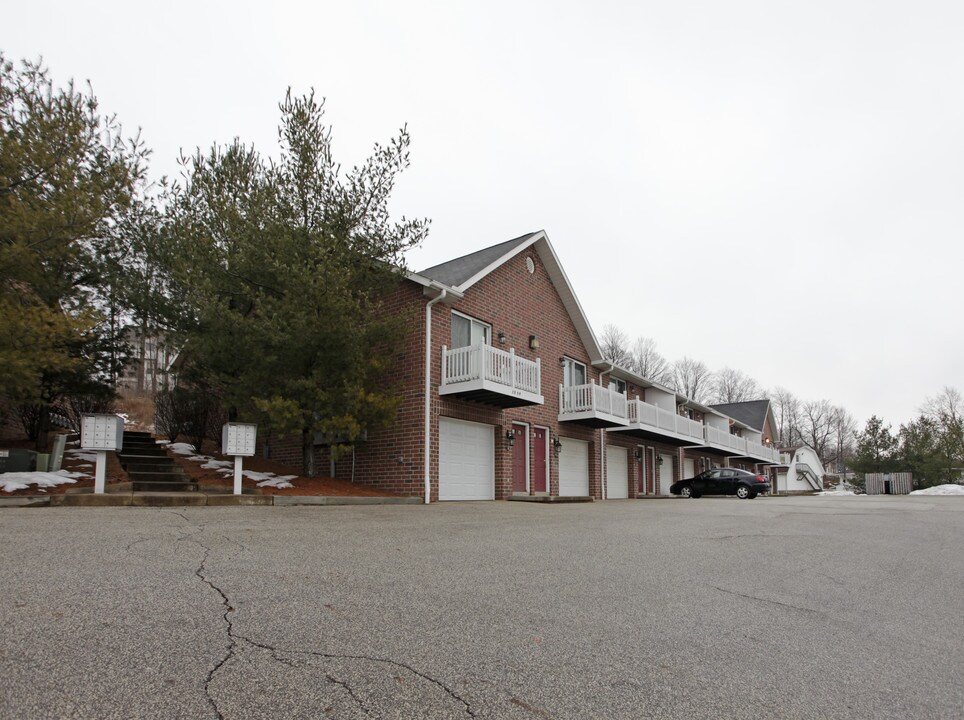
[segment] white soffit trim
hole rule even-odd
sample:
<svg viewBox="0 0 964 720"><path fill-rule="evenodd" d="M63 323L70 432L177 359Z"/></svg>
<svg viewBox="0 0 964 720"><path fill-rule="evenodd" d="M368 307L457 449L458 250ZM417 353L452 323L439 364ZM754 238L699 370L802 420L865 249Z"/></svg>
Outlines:
<svg viewBox="0 0 964 720"><path fill-rule="evenodd" d="M423 287L423 295L430 298L438 297L443 289L447 291L447 296L441 301L447 304L452 301L460 299L464 297L463 293L457 290L413 272L410 272L405 275L407 279Z"/></svg>

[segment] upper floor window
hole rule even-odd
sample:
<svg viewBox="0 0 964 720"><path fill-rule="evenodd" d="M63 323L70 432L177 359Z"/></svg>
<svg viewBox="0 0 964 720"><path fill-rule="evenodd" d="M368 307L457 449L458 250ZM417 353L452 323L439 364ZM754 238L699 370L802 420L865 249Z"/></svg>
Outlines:
<svg viewBox="0 0 964 720"><path fill-rule="evenodd" d="M563 382L564 386L569 387L586 384L586 366L570 358L566 357L564 360L564 375Z"/></svg>
<svg viewBox="0 0 964 720"><path fill-rule="evenodd" d="M453 312L452 317L452 349L457 348L489 344L491 332L490 326L470 317Z"/></svg>
<svg viewBox="0 0 964 720"><path fill-rule="evenodd" d="M612 378L610 382L610 389L615 391L619 393L626 393L627 387L626 382L620 379Z"/></svg>

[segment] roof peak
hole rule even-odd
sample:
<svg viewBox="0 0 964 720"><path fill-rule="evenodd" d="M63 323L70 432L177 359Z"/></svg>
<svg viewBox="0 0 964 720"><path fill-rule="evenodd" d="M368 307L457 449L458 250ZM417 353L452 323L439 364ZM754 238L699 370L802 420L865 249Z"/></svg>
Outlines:
<svg viewBox="0 0 964 720"><path fill-rule="evenodd" d="M520 236L444 262L418 272L417 274L457 289L503 257L541 233L543 231L535 231Z"/></svg>

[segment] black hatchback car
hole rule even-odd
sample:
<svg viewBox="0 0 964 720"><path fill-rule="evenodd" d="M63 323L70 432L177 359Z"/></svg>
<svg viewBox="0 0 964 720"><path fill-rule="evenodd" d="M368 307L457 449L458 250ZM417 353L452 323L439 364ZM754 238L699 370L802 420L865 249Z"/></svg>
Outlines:
<svg viewBox="0 0 964 720"><path fill-rule="evenodd" d="M741 499L751 499L762 493L770 492L770 484L764 476L755 474L741 469L723 468L717 468L705 471L692 478L681 480L671 485L670 490L672 494L687 497L698 498L703 495L735 495Z"/></svg>

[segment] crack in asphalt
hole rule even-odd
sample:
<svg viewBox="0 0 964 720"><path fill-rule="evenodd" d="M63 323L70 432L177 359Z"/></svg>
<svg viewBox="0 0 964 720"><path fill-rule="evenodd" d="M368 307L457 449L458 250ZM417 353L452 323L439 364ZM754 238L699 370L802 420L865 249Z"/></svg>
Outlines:
<svg viewBox="0 0 964 720"><path fill-rule="evenodd" d="M764 598L741 593L735 591L729 590L714 585L710 585L715 589L721 592L745 598L801 611L818 615L824 614L820 611Z"/></svg>
<svg viewBox="0 0 964 720"><path fill-rule="evenodd" d="M125 552L131 552L134 546L144 542L148 542L151 538L139 538L130 542L125 548Z"/></svg>
<svg viewBox="0 0 964 720"><path fill-rule="evenodd" d="M279 656L279 654L304 655L333 660L361 660L389 665L404 669L414 675L435 685L452 698L463 705L468 716L475 718L476 716L469 703L449 687L439 680L404 663L393 659L363 655L354 655L327 653L321 651L280 648L239 635L233 635L237 640L241 640L255 647L268 651L276 661L293 666L291 662ZM368 715L368 711L362 704L348 684L337 680L326 674L326 678L330 681L343 687Z"/></svg>
<svg viewBox="0 0 964 720"><path fill-rule="evenodd" d="M473 718L477 717L470 704L453 690L439 680L424 673L402 662L390 659L363 655L348 655L325 653L317 651L293 650L283 651L293 654L305 654L328 659L357 660L366 660L370 662L387 664L404 669L417 676L437 686L453 699L464 705L466 714Z"/></svg>
<svg viewBox="0 0 964 720"><path fill-rule="evenodd" d="M206 562L211 550L197 540L193 540L205 550L204 555L200 564L194 573L200 580L214 590L221 598L225 611L222 616L227 628L227 633L229 641L224 657L211 668L206 677L204 685L205 696L219 720L224 720L224 717L210 692L210 686L215 676L222 667L234 657L238 645L233 633L233 625L230 615L233 609L226 594L204 575Z"/></svg>
<svg viewBox="0 0 964 720"><path fill-rule="evenodd" d="M333 684L337 685L343 688L360 709L366 716L371 717L371 715L361 699L356 695L354 691L348 683L337 679L331 675L326 673L325 677Z"/></svg>
<svg viewBox="0 0 964 720"><path fill-rule="evenodd" d="M180 536L177 541L190 540L205 550L202 559L194 574L198 579L217 593L224 608L223 618L229 642L224 657L213 665L205 678L204 689L206 698L218 720L226 720L210 691L211 684L220 670L236 656L240 642L269 652L273 660L291 667L300 665L280 655L302 655L334 660L361 660L389 665L406 670L412 674L434 685L463 706L467 715L472 718L478 717L471 705L454 690L441 681L403 662L381 657L327 653L321 651L280 648L253 639L235 632L231 615L234 611L234 607L226 593L206 576L206 563L212 550L193 536L203 531L203 526L194 531ZM324 677L331 683L343 688L364 714L371 718L371 713L348 682L339 680L327 672ZM189 522L188 518L179 512L169 511Z"/></svg>

